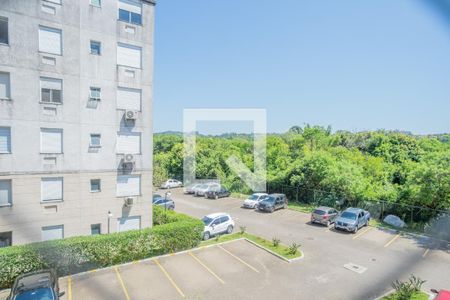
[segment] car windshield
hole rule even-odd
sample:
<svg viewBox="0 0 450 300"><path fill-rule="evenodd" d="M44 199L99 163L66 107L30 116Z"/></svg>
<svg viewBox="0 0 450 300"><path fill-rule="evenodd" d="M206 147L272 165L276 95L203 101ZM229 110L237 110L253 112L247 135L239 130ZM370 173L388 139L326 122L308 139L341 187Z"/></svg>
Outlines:
<svg viewBox="0 0 450 300"><path fill-rule="evenodd" d="M324 215L325 213L325 211L321 210L314 210L314 212L312 213L319 215Z"/></svg>
<svg viewBox="0 0 450 300"><path fill-rule="evenodd" d="M205 225L209 225L212 221L213 219L206 216L202 218L202 220Z"/></svg>
<svg viewBox="0 0 450 300"><path fill-rule="evenodd" d="M275 197L270 196L266 198L262 201L266 202L273 203L275 202Z"/></svg>
<svg viewBox="0 0 450 300"><path fill-rule="evenodd" d="M163 197L159 194L153 194L153 200L154 200L162 198Z"/></svg>
<svg viewBox="0 0 450 300"><path fill-rule="evenodd" d="M51 288L45 287L47 288L40 288L32 290L25 291L14 297L14 300L54 300L55 296L53 291Z"/></svg>
<svg viewBox="0 0 450 300"><path fill-rule="evenodd" d="M258 196L253 194L254 195L249 196L248 199L249 200L257 200L258 198Z"/></svg>
<svg viewBox="0 0 450 300"><path fill-rule="evenodd" d="M200 185L199 187L200 189L204 189L208 187L207 185Z"/></svg>
<svg viewBox="0 0 450 300"><path fill-rule="evenodd" d="M343 212L341 216L343 218L354 220L356 220L356 214L351 212Z"/></svg>

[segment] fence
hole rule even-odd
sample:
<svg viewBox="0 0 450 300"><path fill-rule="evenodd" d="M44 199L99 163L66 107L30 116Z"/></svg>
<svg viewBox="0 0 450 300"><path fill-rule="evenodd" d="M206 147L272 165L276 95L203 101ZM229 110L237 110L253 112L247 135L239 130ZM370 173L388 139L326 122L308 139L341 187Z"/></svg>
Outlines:
<svg viewBox="0 0 450 300"><path fill-rule="evenodd" d="M347 199L330 192L314 189L303 189L300 187L295 187L283 185L283 186L274 187L268 186L268 193L282 193L286 195L290 202L295 202L308 208L312 208L318 206L327 206L342 210L348 207L357 207L370 211L372 219L381 221L388 215L395 215L401 218L407 225L409 229L430 234L437 236L444 240L450 241L450 211L430 209L430 208L399 203L395 203L378 200L365 201L352 199Z"/></svg>

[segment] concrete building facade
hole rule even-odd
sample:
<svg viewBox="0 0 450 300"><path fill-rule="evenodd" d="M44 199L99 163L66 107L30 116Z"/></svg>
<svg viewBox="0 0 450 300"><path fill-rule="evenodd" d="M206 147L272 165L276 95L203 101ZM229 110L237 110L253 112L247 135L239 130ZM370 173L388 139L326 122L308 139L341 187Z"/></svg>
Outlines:
<svg viewBox="0 0 450 300"><path fill-rule="evenodd" d="M154 2L149 0L2 0L0 4L0 247L74 236L113 232L148 227L152 224L152 99Z"/></svg>

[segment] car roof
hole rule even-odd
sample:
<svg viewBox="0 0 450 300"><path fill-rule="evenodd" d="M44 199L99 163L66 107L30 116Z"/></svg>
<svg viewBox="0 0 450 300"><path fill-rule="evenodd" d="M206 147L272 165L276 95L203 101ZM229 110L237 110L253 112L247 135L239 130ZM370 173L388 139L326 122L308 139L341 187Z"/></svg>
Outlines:
<svg viewBox="0 0 450 300"><path fill-rule="evenodd" d="M323 206L319 206L321 207L317 207L315 210L320 210L327 211L331 209L332 209L334 208Z"/></svg>
<svg viewBox="0 0 450 300"><path fill-rule="evenodd" d="M229 214L221 212L217 213L213 213L205 216L212 219L222 216L229 216Z"/></svg>
<svg viewBox="0 0 450 300"><path fill-rule="evenodd" d="M355 212L355 213L363 210L359 208L348 207L350 208L345 209L345 211L351 212Z"/></svg>
<svg viewBox="0 0 450 300"><path fill-rule="evenodd" d="M253 195L258 196L269 195L266 193L253 193Z"/></svg>
<svg viewBox="0 0 450 300"><path fill-rule="evenodd" d="M278 193L274 193L269 195L270 196L283 196L284 198L285 194Z"/></svg>

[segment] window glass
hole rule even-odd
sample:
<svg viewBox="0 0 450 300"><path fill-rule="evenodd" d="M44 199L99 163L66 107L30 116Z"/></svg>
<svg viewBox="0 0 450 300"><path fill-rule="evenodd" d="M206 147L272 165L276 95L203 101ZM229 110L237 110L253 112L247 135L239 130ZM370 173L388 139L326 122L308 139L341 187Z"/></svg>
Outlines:
<svg viewBox="0 0 450 300"><path fill-rule="evenodd" d="M9 127L0 127L0 154L4 154L11 153L11 128Z"/></svg>
<svg viewBox="0 0 450 300"><path fill-rule="evenodd" d="M96 41L90 41L90 53L96 55L100 55L101 53L101 43Z"/></svg>
<svg viewBox="0 0 450 300"><path fill-rule="evenodd" d="M55 226L50 226L42 227L41 236L42 234L42 241L53 240L58 239L62 239L64 236L64 226L62 225L59 225Z"/></svg>
<svg viewBox="0 0 450 300"><path fill-rule="evenodd" d="M90 0L90 4L94 6L101 7L101 0Z"/></svg>
<svg viewBox="0 0 450 300"><path fill-rule="evenodd" d="M8 28L8 19L6 18L0 17L0 43L8 44L9 43Z"/></svg>
<svg viewBox="0 0 450 300"><path fill-rule="evenodd" d="M11 184L11 180L0 180L0 207L3 206L10 206L12 203L12 195Z"/></svg>
<svg viewBox="0 0 450 300"><path fill-rule="evenodd" d="M101 191L100 180L101 179L91 179L90 183L91 187L91 189L90 187L91 192L99 192Z"/></svg>
<svg viewBox="0 0 450 300"><path fill-rule="evenodd" d="M131 12L130 22L136 24L141 24L142 22L142 18L140 14L138 14Z"/></svg>
<svg viewBox="0 0 450 300"><path fill-rule="evenodd" d="M119 20L127 22L129 22L129 17L130 13L128 11L121 9L119 9Z"/></svg>
<svg viewBox="0 0 450 300"><path fill-rule="evenodd" d="M12 232L1 232L0 235L0 248L5 247L12 246Z"/></svg>
<svg viewBox="0 0 450 300"><path fill-rule="evenodd" d="M101 224L92 224L91 227L91 235L97 235L101 234Z"/></svg>
<svg viewBox="0 0 450 300"><path fill-rule="evenodd" d="M7 73L0 72L0 99L10 99L10 75L11 74Z"/></svg>
<svg viewBox="0 0 450 300"><path fill-rule="evenodd" d="M62 102L62 80L60 79L44 77L40 77L41 97L41 102L59 103L60 105Z"/></svg>

